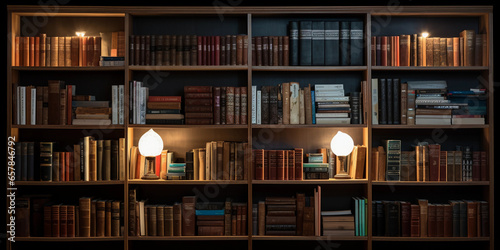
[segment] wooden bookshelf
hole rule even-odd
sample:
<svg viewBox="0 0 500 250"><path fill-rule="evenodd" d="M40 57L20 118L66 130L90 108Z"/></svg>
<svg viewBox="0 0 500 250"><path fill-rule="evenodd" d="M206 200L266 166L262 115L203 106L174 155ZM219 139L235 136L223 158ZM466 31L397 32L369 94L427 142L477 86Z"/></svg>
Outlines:
<svg viewBox="0 0 500 250"><path fill-rule="evenodd" d="M117 181L77 181L57 182L19 181L15 183L19 193L37 195L49 192L70 203L77 199L74 194L107 195L124 202L124 235L117 237L15 237L20 243L6 243L8 250L28 249L39 244L57 244L61 247L88 246L129 250L146 248L166 244L191 248L216 247L220 244L251 250L277 246L295 249L302 249L320 246L322 242L340 242L345 249L363 249L402 248L409 244L444 244L448 247L474 246L480 249L494 249L494 105L493 98L488 98L486 125L384 125L372 124L371 79L395 76L402 79L441 79L459 82L452 87L476 87L481 83L489 92L493 92L493 10L491 6L405 6L394 13L385 6L301 6L263 7L228 6L222 7L122 6L59 6L56 13L47 13L44 5L22 6L7 6L8 21L7 66L7 135L16 137L16 141L47 141L49 136L68 145L89 133L108 139L125 138L126 165L125 174L129 173L130 148L137 145L141 134L152 128L163 137L165 148L184 157L185 152L211 140L240 141L248 142L250 149L265 149L304 148L304 154L328 146L335 131L349 132L356 144L367 146L365 179L339 180L252 180L251 157L245 159L249 167L247 180L154 180L128 179ZM128 236L129 189L136 188L141 199L150 199L158 204L180 202L179 197L193 194L194 189L218 189L214 199L222 200L222 195L247 202L247 232L252 233L252 205L268 196L290 196L299 191L309 193L318 185L322 188L322 211L351 207L352 197L366 197L367 236L275 236L255 235L233 236ZM359 66L254 66L250 48L247 65L205 66L148 66L130 65L129 36L150 34L209 35L244 34L251 36L286 35L288 21L308 20L361 20L364 25L363 65ZM248 122L244 125L148 125L130 124L128 115L130 90L129 81L151 79L161 83L152 92L161 95L182 95L181 89L187 85L246 86L248 90ZM363 124L331 125L309 125L251 124L251 86L260 86L296 81L302 84L331 83L343 83L349 91L360 91L360 82L367 81ZM385 198L415 202L415 198L439 198L450 193L465 192L468 198L489 201L489 237L396 237L372 236L372 201ZM416 140L434 140L435 132L444 131L450 138L442 144L459 145L470 144L488 153L488 181L417 182L413 181L372 181L372 148L378 146L383 139L400 138L407 149ZM125 85L125 123L121 125L95 126L87 125L16 125L13 121L13 83L41 85L50 80L61 78L68 82L76 82L77 90L84 89L85 94L111 95L111 84ZM73 36L76 24L93 23L92 29L124 30L125 34L125 66L101 67L35 67L13 66L15 49L12 37L28 36L22 27L26 21L22 17L44 17L49 23L39 29L50 36ZM456 30L470 28L487 34L487 66L435 67L372 66L370 37L380 35L394 35L420 33L429 22L434 22L432 35L452 36ZM394 19L382 28L378 22L388 17ZM60 28L68 34L58 33ZM113 21L96 23L102 20Z"/></svg>

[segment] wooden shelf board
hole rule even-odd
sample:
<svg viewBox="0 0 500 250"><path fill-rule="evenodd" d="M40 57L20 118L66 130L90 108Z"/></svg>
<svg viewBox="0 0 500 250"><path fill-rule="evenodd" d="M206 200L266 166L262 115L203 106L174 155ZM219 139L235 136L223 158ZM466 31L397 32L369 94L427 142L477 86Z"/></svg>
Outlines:
<svg viewBox="0 0 500 250"><path fill-rule="evenodd" d="M478 129L489 128L489 124L483 124L479 125L372 125L373 130L374 129Z"/></svg>
<svg viewBox="0 0 500 250"><path fill-rule="evenodd" d="M200 241L227 240L248 240L249 236L130 236L128 237L129 241Z"/></svg>
<svg viewBox="0 0 500 250"><path fill-rule="evenodd" d="M372 66L371 69L375 71L478 71L489 70L489 66L458 66L456 67L448 66L430 67L418 66Z"/></svg>
<svg viewBox="0 0 500 250"><path fill-rule="evenodd" d="M301 128L330 128L334 127L345 128L364 128L368 126L364 124L336 124L320 125L316 124L308 125L310 124L294 125L274 124L251 124L252 128L294 128L292 129Z"/></svg>
<svg viewBox="0 0 500 250"><path fill-rule="evenodd" d="M252 180L252 184L263 185L287 185L308 184L316 184L314 185L321 184L328 185L343 184L341 185L348 184L366 184L369 182L365 179L355 179L347 180L327 179L329 180L326 179L322 180Z"/></svg>
<svg viewBox="0 0 500 250"><path fill-rule="evenodd" d="M127 67L131 70L142 71L244 71L248 70L248 66L242 65L233 66L229 65L229 66L224 65L216 66L144 66L132 65Z"/></svg>
<svg viewBox="0 0 500 250"><path fill-rule="evenodd" d="M33 67L17 66L13 66L12 68L13 70L26 71L121 71L125 70L125 66L110 66L84 67Z"/></svg>
<svg viewBox="0 0 500 250"><path fill-rule="evenodd" d="M130 128L170 128L175 129L186 128L207 129L247 129L249 125L167 125L147 124L131 124L127 126Z"/></svg>
<svg viewBox="0 0 500 250"><path fill-rule="evenodd" d="M203 180L165 180L161 179L157 180L147 180L133 179L135 180L129 180L127 184L153 185L246 185L248 184L248 180L207 180L209 181Z"/></svg>
<svg viewBox="0 0 500 250"><path fill-rule="evenodd" d="M15 184L17 186L90 186L97 185L95 186L102 185L123 185L125 181L119 181L115 180L113 181L16 181Z"/></svg>
<svg viewBox="0 0 500 250"><path fill-rule="evenodd" d="M424 182L420 181L372 181L372 185L381 186L436 186L487 186L489 185L489 181L436 181L428 181Z"/></svg>
<svg viewBox="0 0 500 250"><path fill-rule="evenodd" d="M252 66L252 71L363 71L367 70L368 66Z"/></svg>
<svg viewBox="0 0 500 250"><path fill-rule="evenodd" d="M297 240L302 240L300 241L309 240L319 240L340 241L365 241L369 238L366 236L252 236L252 240L276 240L280 241Z"/></svg>
<svg viewBox="0 0 500 250"><path fill-rule="evenodd" d="M121 236L116 236L118 237L16 237L15 240L18 241L29 242L27 241L34 242L77 242L86 241L90 242L95 241L123 241L125 237Z"/></svg>
<svg viewBox="0 0 500 250"><path fill-rule="evenodd" d="M375 236L371 238L374 241L404 241L402 242L411 241L488 241L491 239L488 237L383 237Z"/></svg>
<svg viewBox="0 0 500 250"><path fill-rule="evenodd" d="M89 129L124 129L126 125L103 125L105 126L97 125L12 125L12 128L27 129L57 129L55 130L64 129L70 130L72 129L76 130Z"/></svg>

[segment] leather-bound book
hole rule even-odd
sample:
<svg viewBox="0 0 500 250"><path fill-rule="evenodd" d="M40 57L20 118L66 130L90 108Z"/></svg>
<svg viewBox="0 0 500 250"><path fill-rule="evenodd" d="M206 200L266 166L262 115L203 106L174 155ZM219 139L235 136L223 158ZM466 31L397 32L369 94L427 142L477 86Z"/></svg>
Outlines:
<svg viewBox="0 0 500 250"><path fill-rule="evenodd" d="M349 65L355 66L359 66L363 65L364 55L364 30L363 25L365 24L361 21L352 21L350 25L350 38L349 36L350 41L349 45L350 55L350 63Z"/></svg>
<svg viewBox="0 0 500 250"><path fill-rule="evenodd" d="M394 124L394 102L395 98L394 93L393 79L391 78L387 78L386 81L386 102L387 102L386 106L386 110L387 114L386 113L387 120L387 124ZM398 105L399 103L399 98L398 100Z"/></svg>
<svg viewBox="0 0 500 250"><path fill-rule="evenodd" d="M296 21L290 21L288 26L289 32L289 42L290 58L289 65L294 66L300 65L299 64L299 23Z"/></svg>
<svg viewBox="0 0 500 250"><path fill-rule="evenodd" d="M447 151L440 151L439 154L439 181L447 181L447 161L448 163L447 155Z"/></svg>
<svg viewBox="0 0 500 250"><path fill-rule="evenodd" d="M432 66L436 67L437 66L441 66L441 48L440 37L435 37L431 39L429 39L433 41L433 54L432 59L433 57L433 62Z"/></svg>
<svg viewBox="0 0 500 250"><path fill-rule="evenodd" d="M420 207L420 237L428 237L428 200L422 199L418 199L418 204Z"/></svg>
<svg viewBox="0 0 500 250"><path fill-rule="evenodd" d="M278 124L278 87L276 86L269 86L270 91L269 92L269 124Z"/></svg>
<svg viewBox="0 0 500 250"><path fill-rule="evenodd" d="M311 47L312 51L312 65L325 65L325 22L323 21L313 21L312 24L312 33L311 31L312 39L312 43Z"/></svg>
<svg viewBox="0 0 500 250"><path fill-rule="evenodd" d="M443 237L452 237L453 235L453 213L451 204L443 204Z"/></svg>
<svg viewBox="0 0 500 250"><path fill-rule="evenodd" d="M106 200L105 205L105 235L106 237L110 237L111 236L112 226L112 201L110 200Z"/></svg>
<svg viewBox="0 0 500 250"><path fill-rule="evenodd" d="M164 235L167 236L174 236L174 221L173 206L165 206L164 211Z"/></svg>
<svg viewBox="0 0 500 250"><path fill-rule="evenodd" d="M48 109L49 113L48 122L49 125L59 125L61 116L60 113L60 106L61 108L60 101L60 90L64 88L65 84L64 85L64 81L54 80L49 80L48 83L48 88L49 98Z"/></svg>
<svg viewBox="0 0 500 250"><path fill-rule="evenodd" d="M400 205L398 201L386 201L384 202L384 206L385 216L384 214L385 222L385 236L389 236L393 237L396 236L400 236L400 226L401 220L400 216L401 214L400 209Z"/></svg>
<svg viewBox="0 0 500 250"><path fill-rule="evenodd" d="M213 97L214 99L213 103L214 105L214 112L213 114L214 124L219 125L217 124L221 124L221 119L220 94L221 94L220 87L214 87L213 91L214 91Z"/></svg>
<svg viewBox="0 0 500 250"><path fill-rule="evenodd" d="M476 237L478 236L477 231L477 202L475 201L465 201L466 205L467 223L466 221L467 227L467 237Z"/></svg>
<svg viewBox="0 0 500 250"><path fill-rule="evenodd" d="M120 205L120 201L112 201L111 204L111 236L120 236L121 227L120 226L120 212L121 208Z"/></svg>
<svg viewBox="0 0 500 250"><path fill-rule="evenodd" d="M444 205L442 204L436 204L435 208L436 212L436 236L439 237L444 237Z"/></svg>
<svg viewBox="0 0 500 250"><path fill-rule="evenodd" d="M440 62L439 66L447 66L447 38L441 38L443 37L439 38L439 52Z"/></svg>
<svg viewBox="0 0 500 250"><path fill-rule="evenodd" d="M411 205L410 203L405 201L401 201L400 204L401 217L400 219L401 225L401 229L400 229L402 238L403 237L410 237L411 233Z"/></svg>
<svg viewBox="0 0 500 250"><path fill-rule="evenodd" d="M175 203L173 206L173 236L182 236L182 204L180 203Z"/></svg>
<svg viewBox="0 0 500 250"><path fill-rule="evenodd" d="M261 38L260 36L255 38L256 54L256 59L254 63L257 66L261 66L263 65L262 56L263 58L262 45L263 41L262 40L262 36Z"/></svg>
<svg viewBox="0 0 500 250"><path fill-rule="evenodd" d="M420 206L415 204L411 204L410 207L411 211L410 234L411 237L419 237L420 235Z"/></svg>
<svg viewBox="0 0 500 250"><path fill-rule="evenodd" d="M399 65L402 66L410 66L411 52L410 54L411 44L410 39L410 35L400 35L400 52Z"/></svg>
<svg viewBox="0 0 500 250"><path fill-rule="evenodd" d="M417 46L418 48L417 39L418 34L414 34L410 35L410 65L408 66L416 66L418 65L418 61L417 56L418 58L418 53Z"/></svg>
<svg viewBox="0 0 500 250"><path fill-rule="evenodd" d="M436 212L436 204L428 204L428 216L427 229L428 237L436 237L437 235L437 231Z"/></svg>
<svg viewBox="0 0 500 250"><path fill-rule="evenodd" d="M262 39L262 66L270 66L269 63L269 36L263 36Z"/></svg>
<svg viewBox="0 0 500 250"><path fill-rule="evenodd" d="M428 152L429 158L429 180L432 181L437 181L439 180L439 176L440 170L439 172L440 162L440 156L441 146L438 144L432 144L428 146L429 150Z"/></svg>
<svg viewBox="0 0 500 250"><path fill-rule="evenodd" d="M341 21L340 23L340 27L339 32L340 30L339 39L339 49L340 61L340 65L345 66L351 65L350 64L350 30L351 22L347 21Z"/></svg>
<svg viewBox="0 0 500 250"><path fill-rule="evenodd" d="M295 180L302 180L303 178L303 149L301 148L296 148L294 149L295 153Z"/></svg>
<svg viewBox="0 0 500 250"><path fill-rule="evenodd" d="M388 124L387 113L387 104L388 106L387 97L387 80L385 79L379 79L379 87L378 85L379 94L378 99L379 97L379 124Z"/></svg>
<svg viewBox="0 0 500 250"><path fill-rule="evenodd" d="M106 216L106 210L105 212L106 206L106 201L104 200L98 200L96 204L96 236L99 237L103 237L105 236Z"/></svg>
<svg viewBox="0 0 500 250"><path fill-rule="evenodd" d="M225 118L226 124L234 124L235 118L235 87L226 87L226 95L225 104L226 110L226 120Z"/></svg>
<svg viewBox="0 0 500 250"><path fill-rule="evenodd" d="M485 237L489 237L490 236L489 209L489 203L486 201L480 201L479 204L480 224L480 228L481 234L477 236Z"/></svg>
<svg viewBox="0 0 500 250"><path fill-rule="evenodd" d="M425 39L425 65L429 67L430 66L434 66L434 57L433 59L434 51L434 38L428 37L426 38Z"/></svg>
<svg viewBox="0 0 500 250"><path fill-rule="evenodd" d="M299 63L301 66L305 66L312 65L312 21L299 21L299 51L300 49L299 56Z"/></svg>
<svg viewBox="0 0 500 250"><path fill-rule="evenodd" d="M178 43L177 35L170 35L170 40L169 38L170 43L168 44L169 52L168 52L169 54L170 64L166 64L172 66L178 65L176 59L177 61L177 41Z"/></svg>

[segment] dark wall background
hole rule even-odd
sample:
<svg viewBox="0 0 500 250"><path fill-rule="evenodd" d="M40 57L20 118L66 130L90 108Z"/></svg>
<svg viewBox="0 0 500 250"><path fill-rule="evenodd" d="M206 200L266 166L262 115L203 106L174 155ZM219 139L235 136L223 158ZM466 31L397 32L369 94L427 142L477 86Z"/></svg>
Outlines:
<svg viewBox="0 0 500 250"><path fill-rule="evenodd" d="M291 0L283 1L273 0L182 0L170 1L166 0L160 1L156 0L142 0L140 1L126 0L117 1L103 0L10 0L5 0L3 13L5 24L1 26L5 30L7 26L6 11L6 5L42 5L46 4L53 5L58 3L62 5L71 6L111 6L115 5L138 6L190 6L282 6L288 5L297 6L307 6L311 5L320 6L326 6L341 5L346 6L367 5L371 6L376 5L380 6L389 5L411 6L412 5L464 5L464 4L453 1L435 0L388 0L382 1L354 0L344 1L322 0L305 0L301 1ZM6 151L7 133L5 129L3 133L4 138L1 144L2 151L0 153L2 157L0 180L0 194L2 203L0 206L0 248L5 248L6 232L5 228L6 222L6 210L5 206L6 190ZM499 25L498 22L500 14L498 11L499 1L489 0L475 0L466 5L490 5L494 6L494 25ZM499 97L497 91L500 85L499 75L495 73L495 94L495 100ZM500 48L495 48L494 55L494 65L499 65L499 54ZM5 61L6 55L6 50L1 49L2 53L2 57ZM495 116L495 124L499 124L500 116ZM8 83L4 82L3 88L5 92ZM6 48L4 39L2 48ZM6 99L2 104L6 106ZM5 68L3 73L7 73ZM3 34L6 34L6 29Z"/></svg>

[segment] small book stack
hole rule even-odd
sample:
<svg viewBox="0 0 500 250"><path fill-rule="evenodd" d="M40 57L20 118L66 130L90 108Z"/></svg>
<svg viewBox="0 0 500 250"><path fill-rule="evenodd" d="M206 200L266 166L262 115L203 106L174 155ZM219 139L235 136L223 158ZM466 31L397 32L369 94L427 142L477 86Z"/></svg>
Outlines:
<svg viewBox="0 0 500 250"><path fill-rule="evenodd" d="M145 116L146 120L146 124L184 124L184 115L180 113L181 107L181 96L149 96L148 98L146 115Z"/></svg>
<svg viewBox="0 0 500 250"><path fill-rule="evenodd" d="M213 124L213 118L214 114L213 109L213 86L185 86L184 89L185 105L184 109L186 118L185 121L187 125L206 125Z"/></svg>
<svg viewBox="0 0 500 250"><path fill-rule="evenodd" d="M460 107L462 104L455 103L455 105L449 105L449 100L446 100L447 85L445 81L428 81L424 82L408 81L408 91L415 91L415 124L418 125L430 124L443 125L451 125L451 118L452 110ZM395 118L399 114L394 114Z"/></svg>
<svg viewBox="0 0 500 250"><path fill-rule="evenodd" d="M72 122L73 125L110 125L111 121L110 117L112 109L109 106L109 101L73 101L73 107L75 110L75 118Z"/></svg>
<svg viewBox="0 0 500 250"><path fill-rule="evenodd" d="M315 100L317 108L316 111L316 124L351 124L351 112L355 113L351 109L351 105L349 101L349 96L345 96L344 91L343 84L315 84ZM356 107L359 108L359 92L356 99L351 98L351 102L356 101ZM358 115L356 120L359 120L359 110L355 109ZM354 98L355 95L351 93Z"/></svg>
<svg viewBox="0 0 500 250"><path fill-rule="evenodd" d="M167 170L166 179L169 180L181 180L186 179L186 163L169 163Z"/></svg>
<svg viewBox="0 0 500 250"><path fill-rule="evenodd" d="M305 179L329 179L329 164L328 162L324 160L323 155L322 153L310 153L307 155L308 161L308 163L303 163L304 180Z"/></svg>
<svg viewBox="0 0 500 250"><path fill-rule="evenodd" d="M355 236L355 220L352 214L351 210L339 210L335 211L321 211L322 220L323 236Z"/></svg>
<svg viewBox="0 0 500 250"><path fill-rule="evenodd" d="M266 197L265 203L266 205L266 209L265 224L266 222L265 231L265 235L284 236L293 236L297 235L297 211L296 198L290 197Z"/></svg>
<svg viewBox="0 0 500 250"><path fill-rule="evenodd" d="M472 88L467 91L448 91L447 98L451 105L460 105L459 109L454 109L452 112L452 117L451 121L453 125L474 124L485 124L485 116L487 113L487 101L488 97L485 89L476 89ZM466 105L461 105L462 104L468 104Z"/></svg>

